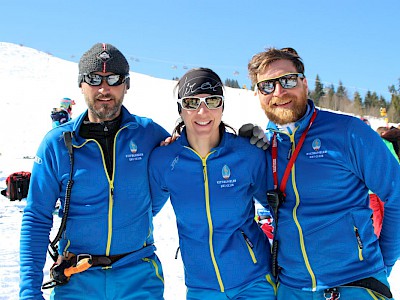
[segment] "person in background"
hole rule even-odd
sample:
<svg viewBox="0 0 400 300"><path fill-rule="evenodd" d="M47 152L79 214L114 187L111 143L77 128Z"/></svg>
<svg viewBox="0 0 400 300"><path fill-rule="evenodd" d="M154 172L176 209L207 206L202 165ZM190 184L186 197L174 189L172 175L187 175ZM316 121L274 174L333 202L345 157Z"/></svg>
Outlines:
<svg viewBox="0 0 400 300"><path fill-rule="evenodd" d="M376 234L379 238L381 230L384 214L384 203L376 194L371 191L369 192L370 202L370 206L373 211L373 221L375 235ZM399 163L400 162L396 152L395 151L393 145L394 144L383 137L384 133L390 130L386 127L382 126L376 129L376 132L381 136L382 140L396 159Z"/></svg>
<svg viewBox="0 0 400 300"><path fill-rule="evenodd" d="M75 105L75 101L67 97L65 97L60 100L60 108L66 109L72 118L72 105Z"/></svg>
<svg viewBox="0 0 400 300"><path fill-rule="evenodd" d="M273 255L272 268L278 279L277 299L388 299L392 297L387 279L393 266L400 255L400 165L375 132L358 118L317 109L312 100L307 98L308 85L303 62L294 48L270 48L253 56L248 65L250 78L256 87L261 106L269 120L267 127L267 140L270 144L267 157L273 176L269 176L269 194L275 194L274 200L278 221L275 228L272 253L278 253ZM379 240L374 233L368 194L370 188L385 202L385 215ZM260 139L257 127L247 124L243 130L250 133L256 139Z"/></svg>
<svg viewBox="0 0 400 300"><path fill-rule="evenodd" d="M52 113L51 111L52 127L54 128L71 120L72 114L72 105L75 105L75 101L69 98L65 97L66 98L62 98L60 102L60 106L56 108L53 108Z"/></svg>
<svg viewBox="0 0 400 300"><path fill-rule="evenodd" d="M80 58L78 83L88 108L73 120L48 132L38 149L32 173L26 207L22 219L20 243L20 299L43 299L41 288L49 236L53 223L53 212L57 199L61 199L60 217L67 213L66 225L58 245L58 258L51 270L52 278L44 287L54 287L50 299L87 299L91 300L110 299L163 299L164 284L161 264L154 252L151 200L147 171L149 155L156 146L169 135L163 128L149 119L131 114L122 104L130 84L128 63L124 55L113 45L106 43L96 43Z"/></svg>
<svg viewBox="0 0 400 300"><path fill-rule="evenodd" d="M396 154L399 159L400 159L400 129L393 126L392 126L386 130L383 132L382 132L381 136L383 139L392 143L393 150Z"/></svg>
<svg viewBox="0 0 400 300"><path fill-rule="evenodd" d="M156 148L151 155L149 169L154 214L158 213L169 197L176 215L180 248L185 269L185 283L187 287L187 299L192 300L246 299L261 300L275 299L275 280L270 274L270 245L268 239L255 221L254 199L266 206L266 163L265 152L249 144L247 140L227 130L231 128L222 121L224 105L224 91L221 79L215 72L207 68L198 68L187 71L179 81L176 88L178 109L181 119L172 136L181 135L178 139L168 146Z"/></svg>

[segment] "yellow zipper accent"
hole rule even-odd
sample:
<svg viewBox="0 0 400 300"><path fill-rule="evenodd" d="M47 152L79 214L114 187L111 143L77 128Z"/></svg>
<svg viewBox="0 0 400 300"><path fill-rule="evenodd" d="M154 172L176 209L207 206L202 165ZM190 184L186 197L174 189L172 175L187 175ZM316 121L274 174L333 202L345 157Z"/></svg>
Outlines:
<svg viewBox="0 0 400 300"><path fill-rule="evenodd" d="M88 139L81 145L76 148L80 148L88 142L91 141L95 142L98 146L102 157L103 165L104 172L109 183L109 198L108 221L108 229L107 240L106 251L105 255L108 256L110 255L111 244L113 227L112 222L113 224L113 206L114 202L113 198L114 184L116 153L116 140L118 135L123 129L128 126L124 126L117 131L114 138L113 161L113 167L112 178L110 178L107 170L105 160L104 153L100 144L94 139Z"/></svg>
<svg viewBox="0 0 400 300"><path fill-rule="evenodd" d="M241 233L242 235L249 252L250 255L254 264L258 263L257 262L257 260L253 251L252 248L253 245L250 244L252 244L250 240L247 236L242 230Z"/></svg>
<svg viewBox="0 0 400 300"><path fill-rule="evenodd" d="M110 255L113 226L113 208L114 200L113 196L114 188L114 183L116 159L116 140L118 135L123 129L127 127L128 126L124 126L119 129L116 133L114 137L113 150L113 166L112 177L110 180L108 173L105 162L104 154L100 145L98 144L101 151L101 153L103 161L103 165L106 176L109 182L109 199L108 220L108 233L107 238L106 255L108 256Z"/></svg>
<svg viewBox="0 0 400 300"><path fill-rule="evenodd" d="M270 274L267 274L266 277L267 282L269 282L273 288L274 289L274 293L276 296L277 292L277 286L274 280L272 279Z"/></svg>
<svg viewBox="0 0 400 300"><path fill-rule="evenodd" d="M375 293L369 289L366 289L366 290L370 295L372 298L372 299L377 300L383 300L387 299L386 297L375 295Z"/></svg>
<svg viewBox="0 0 400 300"><path fill-rule="evenodd" d="M110 186L109 191L109 200L108 219L108 232L107 239L106 256L109 256L110 254L111 244L113 225L112 227L113 215L113 202L114 204L113 197L113 189L114 189L113 185L113 181L109 182Z"/></svg>
<svg viewBox="0 0 400 300"><path fill-rule="evenodd" d="M295 163L294 163L291 171L292 175L292 184L293 188L296 198L296 203L293 209L292 215L295 223L298 230L300 240L300 244L303 257L306 267L311 277L312 283L312 291L316 291L316 285L317 287L315 275L313 271L309 262L307 253L305 248L304 237L302 231L302 229L297 217L297 210L300 203L300 199L297 188L295 177ZM293 155L295 148L295 144L294 135L298 127L296 127L292 135L289 135L291 141L292 147L291 152Z"/></svg>
<svg viewBox="0 0 400 300"><path fill-rule="evenodd" d="M147 258L143 258L142 260L146 262L151 262L155 269L156 275L162 282L164 285L164 278L160 275L158 266L156 262L155 261L155 260Z"/></svg>
<svg viewBox="0 0 400 300"><path fill-rule="evenodd" d="M358 228L355 226L353 226L354 231L356 236L357 242L358 252L359 260L362 261L364 260L362 253L362 243L361 239L359 235Z"/></svg>
<svg viewBox="0 0 400 300"><path fill-rule="evenodd" d="M202 158L204 180L204 184L206 200L206 207L207 217L209 228L209 247L212 260L218 281L220 288L221 292L224 292L224 287L220 273L218 265L216 261L216 260L213 248L213 228L211 212L210 207L209 186L208 185L207 166L206 161L207 157L211 154L210 152L204 159Z"/></svg>
<svg viewBox="0 0 400 300"><path fill-rule="evenodd" d="M184 147L192 151L198 156L199 156L202 162L203 169L204 183L206 205L206 209L209 231L209 248L212 261L217 278L220 287L220 291L224 293L224 286L222 280L217 262L215 256L213 248L213 229L211 212L210 207L209 186L208 182L207 167L206 161L209 156L216 151L211 152L204 158L203 158L193 149L189 147L186 146Z"/></svg>
<svg viewBox="0 0 400 300"><path fill-rule="evenodd" d="M249 245L247 243L246 241L246 244L248 249L253 262L255 265L257 262L257 260L253 251Z"/></svg>

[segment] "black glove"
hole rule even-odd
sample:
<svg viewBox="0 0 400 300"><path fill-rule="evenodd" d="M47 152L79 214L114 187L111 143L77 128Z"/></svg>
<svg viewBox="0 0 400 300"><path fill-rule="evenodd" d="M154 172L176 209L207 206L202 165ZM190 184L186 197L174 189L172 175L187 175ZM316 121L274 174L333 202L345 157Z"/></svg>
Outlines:
<svg viewBox="0 0 400 300"><path fill-rule="evenodd" d="M268 148L270 144L263 130L260 126L251 124L252 123L250 123L243 125L239 130L239 136L250 138L250 143L257 146L259 148L263 148L261 149L266 150Z"/></svg>

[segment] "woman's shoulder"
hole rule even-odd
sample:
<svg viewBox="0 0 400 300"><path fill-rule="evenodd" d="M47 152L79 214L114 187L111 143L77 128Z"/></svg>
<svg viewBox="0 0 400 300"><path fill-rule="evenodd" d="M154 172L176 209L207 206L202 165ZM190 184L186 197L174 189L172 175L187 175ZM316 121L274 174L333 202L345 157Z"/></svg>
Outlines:
<svg viewBox="0 0 400 300"><path fill-rule="evenodd" d="M262 149L257 147L257 146L250 143L250 138L244 137L239 136L229 132L226 132L226 146L230 148L231 151L247 153L253 155L264 156L266 151Z"/></svg>

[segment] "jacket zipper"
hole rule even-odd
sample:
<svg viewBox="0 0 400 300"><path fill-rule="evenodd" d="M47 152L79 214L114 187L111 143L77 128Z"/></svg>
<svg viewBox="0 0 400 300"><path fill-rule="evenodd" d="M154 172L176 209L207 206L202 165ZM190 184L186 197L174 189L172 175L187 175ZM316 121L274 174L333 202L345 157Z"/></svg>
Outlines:
<svg viewBox="0 0 400 300"><path fill-rule="evenodd" d="M211 152L204 158L200 155L193 149L186 146L184 147L192 151L201 159L203 171L204 189L205 193L206 211L209 230L209 249L213 266L215 271L221 293L225 291L224 287L217 262L215 257L213 243L213 228L211 212L210 206L210 202L209 187L207 169L207 162L206 164L207 158L216 151Z"/></svg>
<svg viewBox="0 0 400 300"><path fill-rule="evenodd" d="M300 224L297 217L297 210L300 203L300 197L297 189L296 180L295 164L294 162L291 172L292 176L291 177L293 190L295 195L296 201L295 205L292 212L294 222L298 230L299 236L299 241L303 258L305 263L305 265L311 278L312 286L311 285L312 291L316 291L316 285L317 287L315 275L310 264L305 246L303 232ZM289 152L290 156L294 151L296 146L295 139L295 134L298 128L297 126L292 134L286 134L289 136L291 143L291 148Z"/></svg>
<svg viewBox="0 0 400 300"><path fill-rule="evenodd" d="M242 234L244 239L250 255L254 264L258 263L256 258L253 250L254 246L250 239L247 236L242 230L241 233Z"/></svg>
<svg viewBox="0 0 400 300"><path fill-rule="evenodd" d="M364 260L362 252L363 248L363 244L361 238L359 234L358 228L354 226L355 237L356 237L358 249L358 256L360 261L362 261Z"/></svg>

